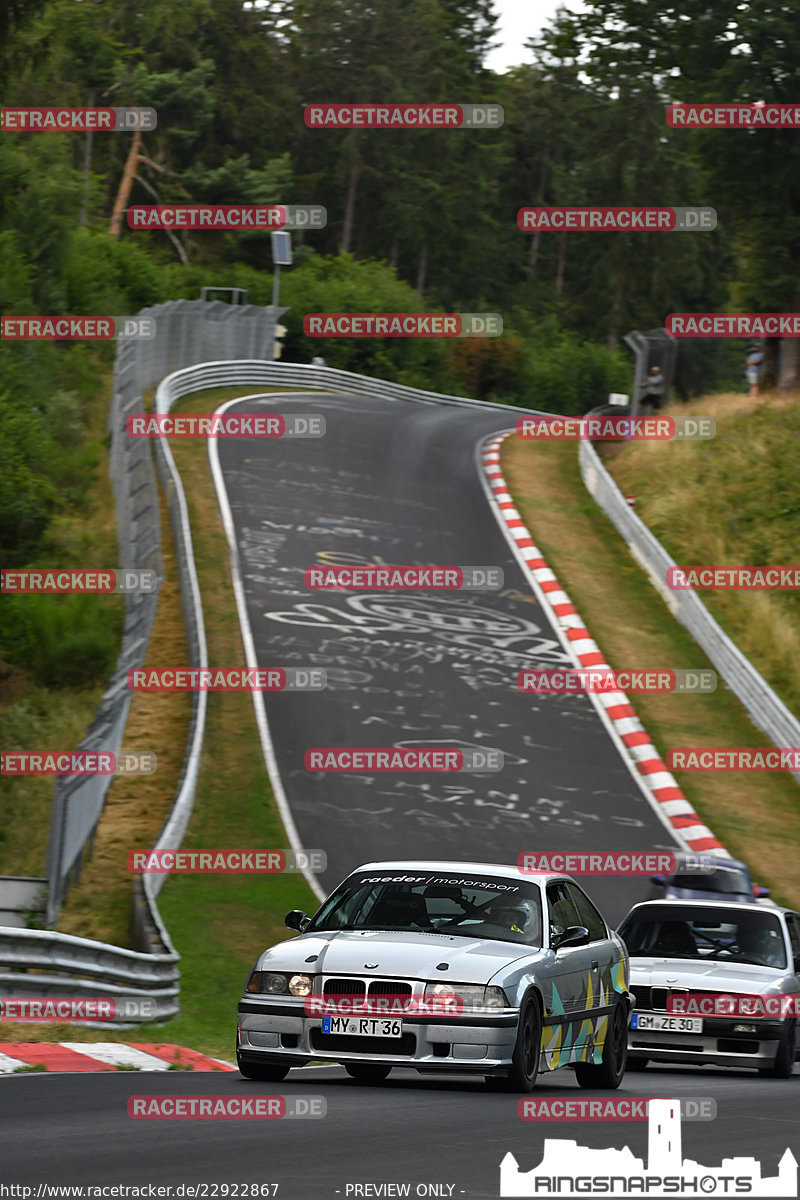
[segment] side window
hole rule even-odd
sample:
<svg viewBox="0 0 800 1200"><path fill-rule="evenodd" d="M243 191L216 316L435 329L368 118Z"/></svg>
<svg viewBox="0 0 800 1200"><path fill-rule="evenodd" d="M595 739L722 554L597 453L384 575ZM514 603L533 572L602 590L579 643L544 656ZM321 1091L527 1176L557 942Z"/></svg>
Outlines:
<svg viewBox="0 0 800 1200"><path fill-rule="evenodd" d="M581 924L577 910L564 883L554 883L547 886L547 900L551 940L553 935L563 933L568 927Z"/></svg>
<svg viewBox="0 0 800 1200"><path fill-rule="evenodd" d="M578 912L579 918L579 923L587 928L592 941L602 940L608 937L607 927L601 915L594 905L585 894L578 885L568 884L567 888Z"/></svg>
<svg viewBox="0 0 800 1200"><path fill-rule="evenodd" d="M792 913L786 916L793 956L800 955L800 915Z"/></svg>

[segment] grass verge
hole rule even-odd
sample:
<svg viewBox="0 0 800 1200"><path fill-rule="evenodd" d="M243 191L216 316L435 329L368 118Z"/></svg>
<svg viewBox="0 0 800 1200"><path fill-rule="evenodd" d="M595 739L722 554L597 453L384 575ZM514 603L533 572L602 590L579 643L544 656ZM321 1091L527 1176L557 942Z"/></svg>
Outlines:
<svg viewBox="0 0 800 1200"><path fill-rule="evenodd" d="M716 422L716 436L712 441L630 443L614 447L607 464L621 489L635 494L637 511L679 565L800 565L800 393L769 393L756 399L727 393L694 402L685 413L712 416ZM793 713L800 712L800 591L746 592L700 592L704 604Z"/></svg>
<svg viewBox="0 0 800 1200"><path fill-rule="evenodd" d="M570 596L610 665L620 670L711 666L686 630L676 622L628 550L621 536L592 500L581 481L575 443L536 444L513 437L505 440L500 461L517 507L554 572ZM771 888L776 901L800 907L800 881L786 864L796 861L800 847L800 790L788 774L700 775L683 773L678 780L691 804L733 856L747 861L756 879ZM693 745L768 746L730 690L721 685L714 693L703 695L638 694L631 697L635 710L662 755L671 747ZM636 491L627 481L625 491Z"/></svg>

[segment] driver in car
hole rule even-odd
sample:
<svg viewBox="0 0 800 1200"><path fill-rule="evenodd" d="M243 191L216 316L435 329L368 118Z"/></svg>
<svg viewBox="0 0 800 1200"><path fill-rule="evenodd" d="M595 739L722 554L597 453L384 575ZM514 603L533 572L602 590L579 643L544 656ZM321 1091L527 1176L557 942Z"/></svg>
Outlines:
<svg viewBox="0 0 800 1200"><path fill-rule="evenodd" d="M524 899L512 899L501 897L491 902L487 909L487 920L492 923L500 925L506 928L511 932L524 936L528 941L532 940L534 934L538 933L538 920L536 907L531 901Z"/></svg>
<svg viewBox="0 0 800 1200"><path fill-rule="evenodd" d="M781 966L783 958L777 935L768 929L761 927L749 925L744 925L739 928L737 939L737 944L742 956L758 965L771 966Z"/></svg>

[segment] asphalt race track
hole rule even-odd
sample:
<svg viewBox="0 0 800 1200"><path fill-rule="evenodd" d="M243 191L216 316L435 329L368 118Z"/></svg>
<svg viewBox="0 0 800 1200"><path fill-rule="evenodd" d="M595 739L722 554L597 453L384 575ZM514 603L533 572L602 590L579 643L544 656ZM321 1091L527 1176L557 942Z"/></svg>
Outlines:
<svg viewBox="0 0 800 1200"><path fill-rule="evenodd" d="M509 1149L524 1171L539 1165L544 1138L572 1139L593 1148L629 1146L634 1155L647 1161L647 1125L642 1122L552 1122L549 1127L518 1119L516 1096L488 1093L481 1079L421 1076L411 1071L397 1071L379 1088L365 1088L334 1068L293 1070L282 1085L251 1084L233 1073L44 1075L0 1079L2 1114L2 1166L4 1183L113 1184L279 1183L278 1200L346 1196L347 1184L412 1183L435 1184L456 1185L437 1194L479 1200L498 1197L499 1162ZM719 1107L716 1121L682 1123L683 1155L711 1168L730 1155L758 1157L765 1176L773 1176L786 1148L796 1142L798 1123L797 1080L762 1081L754 1074L705 1068L679 1071L651 1067L642 1074L628 1073L617 1096L715 1097ZM131 1120L126 1112L127 1097L146 1094L324 1096L328 1115L322 1120ZM600 1096L577 1088L570 1071L538 1080L534 1096Z"/></svg>
<svg viewBox="0 0 800 1200"><path fill-rule="evenodd" d="M316 394L235 402L226 411L291 411L325 416L325 438L290 441L219 439L217 448L241 565L246 605L258 666L324 667L329 677L325 692L263 693L278 769L302 846L326 850L329 869L320 881L327 891L360 862L397 857L515 862L520 851L539 849L675 849L675 840L647 801L587 696L523 696L515 684L519 669L568 665L569 660L533 595L487 502L476 462L476 448L485 436L511 426L517 413ZM313 747L382 747L417 743L501 749L506 767L496 774L405 775L311 774L304 768L304 752ZM503 592L314 592L304 587L304 569L332 563L500 566L505 574ZM585 879L613 924L645 893L646 883L636 879Z"/></svg>

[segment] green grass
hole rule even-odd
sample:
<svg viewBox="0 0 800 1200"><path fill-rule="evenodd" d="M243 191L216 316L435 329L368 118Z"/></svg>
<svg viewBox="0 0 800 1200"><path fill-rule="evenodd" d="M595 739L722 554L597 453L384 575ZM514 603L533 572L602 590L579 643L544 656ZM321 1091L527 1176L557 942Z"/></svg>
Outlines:
<svg viewBox="0 0 800 1200"><path fill-rule="evenodd" d="M709 442L629 444L611 453L607 464L622 490L636 494L636 510L678 564L800 566L800 393L769 394L755 401L736 395L722 395L695 402L688 411L707 413L717 420L717 436ZM701 592L702 601L793 713L800 713L800 591L776 592Z"/></svg>
<svg viewBox="0 0 800 1200"><path fill-rule="evenodd" d="M533 444L513 437L503 445L502 466L519 511L550 566L569 595L609 664L617 669L707 668L711 665L687 631L673 617L610 521L594 502L582 482L574 443ZM774 900L800 907L800 883L793 865L800 856L800 788L789 773L727 774L683 773L675 775L688 800L730 853L748 863L756 880L772 889ZM767 746L770 742L754 725L736 697L721 682L715 692L705 695L632 694L629 700L663 758L669 748L684 746ZM650 459L648 468L640 477L652 495L678 500ZM634 493L641 512L640 493L627 476L623 490ZM634 450L632 443L613 453L621 458ZM687 446L657 444L678 454ZM679 471L673 486L680 488L684 475ZM707 410L700 401L694 408Z"/></svg>

